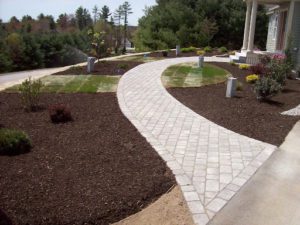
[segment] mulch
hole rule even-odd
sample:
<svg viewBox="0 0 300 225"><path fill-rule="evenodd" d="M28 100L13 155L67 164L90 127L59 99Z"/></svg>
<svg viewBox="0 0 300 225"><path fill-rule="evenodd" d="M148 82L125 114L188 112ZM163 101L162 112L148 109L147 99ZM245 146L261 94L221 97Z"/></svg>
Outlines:
<svg viewBox="0 0 300 225"><path fill-rule="evenodd" d="M95 62L94 71L91 73L87 73L87 67L85 66L75 66L63 71L53 74L54 75L86 75L90 74L97 75L123 75L128 71L137 66L143 63L144 62L128 61L121 61L115 60L117 61L100 61L96 63Z"/></svg>
<svg viewBox="0 0 300 225"><path fill-rule="evenodd" d="M171 172L164 162L150 145L124 116L119 108L116 96L112 93L96 94L42 94L41 103L45 106L55 103L64 103L70 106L74 121L63 124L51 124L47 109L36 112L24 112L21 106L20 96L16 94L0 93L0 123L9 128L20 129L28 133L33 143L33 148L29 153L17 156L0 156L0 217L1 225L11 219L15 225L88 225L113 223L139 211L168 191L176 182ZM4 213L9 217L5 219Z"/></svg>
<svg viewBox="0 0 300 225"><path fill-rule="evenodd" d="M170 51L166 57L163 58L168 58L185 57L189 57L198 56L196 52L181 52L177 57L176 55L176 51ZM218 52L220 51L214 50L213 51L209 53L207 52L203 55L206 56L211 56L222 55L223 53ZM159 58L163 57L162 52L153 52L147 55L150 57L161 57Z"/></svg>
<svg viewBox="0 0 300 225"><path fill-rule="evenodd" d="M245 77L251 73L251 71L245 70L241 70L236 66L231 65L227 63L212 63L227 70L242 83L243 90L238 92L236 97L231 99L225 98L226 84L223 83L196 88L171 88L167 90L178 100L199 114L216 123L231 130L258 140L279 146L284 140L286 136L293 126L300 118L300 117L284 116L279 113L293 108L300 104L300 81L294 80L288 80L284 89L279 95L273 97L271 101L265 102L258 101L253 91L253 87L245 81Z"/></svg>

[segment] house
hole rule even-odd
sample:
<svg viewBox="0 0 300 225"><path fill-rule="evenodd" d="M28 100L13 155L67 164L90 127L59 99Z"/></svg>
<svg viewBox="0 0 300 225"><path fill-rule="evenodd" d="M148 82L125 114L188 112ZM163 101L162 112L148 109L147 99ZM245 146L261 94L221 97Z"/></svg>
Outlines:
<svg viewBox="0 0 300 225"><path fill-rule="evenodd" d="M246 17L245 21L243 45L242 50L234 56L230 56L232 61L244 62L252 64L257 63L259 54L263 54L266 52L256 51L254 49L254 43L257 9L258 4L263 4L267 5L267 13L269 17L269 24L267 40L266 51L268 53L284 53L284 50L289 46L291 46L293 57L297 68L300 68L300 0L244 0L247 5Z"/></svg>

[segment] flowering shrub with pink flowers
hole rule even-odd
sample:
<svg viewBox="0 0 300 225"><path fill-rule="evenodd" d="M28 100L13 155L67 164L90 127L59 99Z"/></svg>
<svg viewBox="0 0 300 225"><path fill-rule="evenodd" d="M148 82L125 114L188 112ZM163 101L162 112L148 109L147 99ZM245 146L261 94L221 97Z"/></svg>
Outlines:
<svg viewBox="0 0 300 225"><path fill-rule="evenodd" d="M275 95L282 89L285 84L286 80L290 73L292 68L292 64L288 58L285 54L275 54L273 55L265 55L261 56L260 61L261 63L251 67L252 72L257 73L260 77L259 82L255 82L254 86L254 90L257 95L257 99L265 99Z"/></svg>
<svg viewBox="0 0 300 225"><path fill-rule="evenodd" d="M286 58L285 54L274 54L272 57L272 59L280 61L283 60L287 59Z"/></svg>

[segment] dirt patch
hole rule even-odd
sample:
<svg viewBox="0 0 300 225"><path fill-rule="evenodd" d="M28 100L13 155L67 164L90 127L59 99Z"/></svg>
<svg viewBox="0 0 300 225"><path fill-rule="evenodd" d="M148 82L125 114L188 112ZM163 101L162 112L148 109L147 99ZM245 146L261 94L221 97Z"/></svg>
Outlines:
<svg viewBox="0 0 300 225"><path fill-rule="evenodd" d="M294 80L287 80L287 84L284 90L277 96L273 97L271 102L260 102L256 100L252 86L245 82L245 77L252 73L247 70L241 70L237 67L226 63L213 63L213 64L225 69L235 76L243 86L243 90L237 93L236 97L231 99L225 98L226 84L224 83L196 88L171 88L167 90L176 98L185 105L201 115L214 122L233 131L259 140L279 146L293 126L300 118L300 117L283 116L280 113L295 107L300 104L300 81Z"/></svg>
<svg viewBox="0 0 300 225"><path fill-rule="evenodd" d="M168 191L176 182L171 172L156 152L123 115L119 108L115 94L108 93L102 94L43 94L41 100L45 106L55 103L64 103L70 106L74 122L63 124L51 124L47 110L31 113L25 113L21 107L19 94L12 94L0 93L0 123L6 127L20 129L26 131L31 138L34 146L30 153L12 157L0 156L0 207L15 225L32 225L107 224L116 222L139 211Z"/></svg>
<svg viewBox="0 0 300 225"><path fill-rule="evenodd" d="M144 224L151 225L194 225L194 223L191 215L182 193L178 186L168 193L164 195L155 202L142 211L123 220L117 223L112 225L140 225Z"/></svg>
<svg viewBox="0 0 300 225"><path fill-rule="evenodd" d="M143 64L143 62L128 61L112 61L108 60L110 61L100 61L95 64L94 71L91 73L87 73L87 67L85 66L77 66L72 67L67 70L63 71L53 74L54 75L86 75L90 74L97 75L122 75L133 68L141 64Z"/></svg>

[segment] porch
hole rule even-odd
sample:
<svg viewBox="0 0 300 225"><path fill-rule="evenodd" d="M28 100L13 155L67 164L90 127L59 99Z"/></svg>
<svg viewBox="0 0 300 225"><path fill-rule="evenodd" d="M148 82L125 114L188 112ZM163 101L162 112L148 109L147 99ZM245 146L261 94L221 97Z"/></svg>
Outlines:
<svg viewBox="0 0 300 225"><path fill-rule="evenodd" d="M294 0L243 0L247 3L247 7L244 30L243 45L241 51L230 57L231 61L251 64L255 64L259 62L259 55L269 53L283 53L286 48L288 44L288 37L291 32L293 15L292 14L294 7ZM266 47L267 51L263 51L255 50L254 43L258 4L262 4L267 5L268 10L267 14L271 17L270 18L267 43Z"/></svg>

